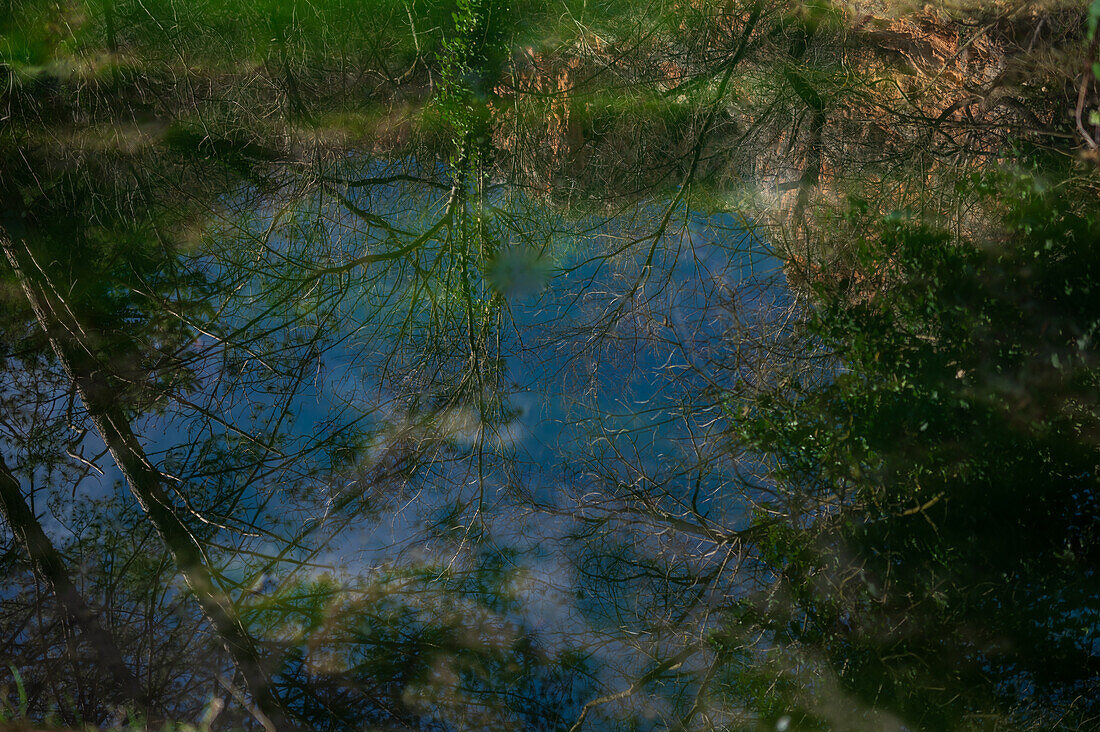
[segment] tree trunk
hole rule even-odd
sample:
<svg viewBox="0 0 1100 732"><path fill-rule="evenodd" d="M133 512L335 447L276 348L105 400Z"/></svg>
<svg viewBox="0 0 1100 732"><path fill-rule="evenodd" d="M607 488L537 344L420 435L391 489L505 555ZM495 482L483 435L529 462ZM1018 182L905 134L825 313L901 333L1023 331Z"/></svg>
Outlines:
<svg viewBox="0 0 1100 732"><path fill-rule="evenodd" d="M110 675L114 683L112 701L120 705L133 704L149 718L151 703L139 682L124 661L113 636L99 622L97 615L87 603L72 581L60 554L44 532L36 517L25 501L18 481L0 457L0 509L14 536L25 552L35 573L46 583L56 598L63 614L71 625L78 629L94 651L98 662Z"/></svg>
<svg viewBox="0 0 1100 732"><path fill-rule="evenodd" d="M74 385L90 416L136 499L157 530L177 566L242 676L257 709L259 720L268 731L292 728L252 638L247 633L232 603L215 583L203 547L176 513L163 484L163 476L148 460L116 396L120 390L117 381L89 346L85 333L76 316L60 298L24 243L15 244L4 230L0 228L0 243L34 312L54 351Z"/></svg>

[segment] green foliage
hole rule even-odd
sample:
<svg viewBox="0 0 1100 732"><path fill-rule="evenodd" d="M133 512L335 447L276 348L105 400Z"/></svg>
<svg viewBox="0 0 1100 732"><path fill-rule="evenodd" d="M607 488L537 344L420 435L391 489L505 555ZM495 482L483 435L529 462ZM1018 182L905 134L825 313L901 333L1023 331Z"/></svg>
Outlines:
<svg viewBox="0 0 1100 732"><path fill-rule="evenodd" d="M8 667L15 685L16 701L15 705L10 705L6 686L4 690L4 698L0 703L0 723L26 719L28 707L28 699L25 686L22 677L17 669L13 666Z"/></svg>
<svg viewBox="0 0 1100 732"><path fill-rule="evenodd" d="M769 507L785 517L783 529L771 529L762 544L765 560L782 579L796 624L772 625L776 640L824 654L847 690L868 706L892 711L923 728L958 728L972 714L1030 712L1019 707L1094 713L1071 700L1096 688L1098 667L1092 627L1100 617L1096 565L1100 523L1100 491L1097 484L1096 340L1100 326L1100 222L1094 212L1078 211L1067 191L1028 175L1001 174L974 178L971 185L979 196L1001 198L1002 229L983 240L954 242L947 234L904 215L887 220L855 246L853 268L847 277L824 272L817 278L810 328L834 359L834 368L754 399L737 426L742 440L771 458L781 499Z"/></svg>
<svg viewBox="0 0 1100 732"><path fill-rule="evenodd" d="M482 164L491 133L490 104L495 95L493 90L500 80L500 74L508 52L507 39L509 3L498 0L457 0L456 9L452 15L453 30L445 36L440 58L442 80L438 103L444 119L453 131L455 152L451 165L464 174Z"/></svg>

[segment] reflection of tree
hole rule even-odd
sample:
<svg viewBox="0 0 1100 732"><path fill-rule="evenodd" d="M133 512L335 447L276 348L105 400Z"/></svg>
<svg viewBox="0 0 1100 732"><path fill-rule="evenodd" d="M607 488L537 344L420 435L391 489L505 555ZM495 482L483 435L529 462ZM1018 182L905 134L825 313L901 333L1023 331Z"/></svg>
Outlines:
<svg viewBox="0 0 1100 732"><path fill-rule="evenodd" d="M41 371L73 405L66 416L4 397L11 423L42 423L51 436L89 420L103 440L13 439L4 506L25 528L21 548L64 600L87 540L48 536L48 518L30 540L39 495L61 521L104 458L77 458L106 446L148 514L124 513L129 526L156 526L203 613L190 606L164 560L137 573L94 559L85 604L109 610L116 585L136 616L167 619L229 649L181 647L165 637L140 639L112 621L118 652L169 714L197 717L206 693L236 695L223 721L284 727L734 727L781 720L842 726L909 712L916 695L881 698L861 685L878 666L844 629L843 601L873 602L838 579L902 534L841 541L828 528L862 489L859 457L829 431L859 411L845 401L815 423L795 394L830 393L838 365L872 341L864 331L823 339L813 312L833 301L842 317L881 279L904 293L896 252L874 249L880 215L904 206L948 222L957 240L1003 218L997 204L974 192L968 177L1019 149L1062 148L1075 133L1057 115L1066 76L1050 56L1086 54L1079 14L1045 14L1037 31L1021 8L892 18L822 3L708 3L312 2L112 2L45 11L18 2L3 26L10 126L3 134L4 215L12 324L4 324L13 370ZM101 526L116 506L100 499L80 520L134 563L143 552ZM979 672L943 692L983 710L986 679ZM132 648L177 648L180 658L148 660ZM46 31L59 18L74 28L66 46ZM796 481L782 471L793 456L806 460ZM833 540L828 574L815 536ZM845 481L813 482L836 463ZM900 550L890 554L911 570L921 560ZM795 427L774 415L787 402ZM968 554L960 573L983 566Z"/></svg>
<svg viewBox="0 0 1100 732"><path fill-rule="evenodd" d="M88 412L90 418L135 497L160 535L177 566L230 655L266 721L281 726L286 724L259 652L231 605L223 597L213 578L209 560L201 544L177 514L165 485L165 478L151 463L131 428L129 419L118 400L122 385L110 375L109 366L98 358L81 322L63 300L27 247L6 239L3 244L6 255L43 331L47 333L53 349Z"/></svg>
<svg viewBox="0 0 1100 732"><path fill-rule="evenodd" d="M1095 575L1078 569L1096 551L1095 400L1079 387L1094 380L1095 307L1085 301L1095 266L1096 220L1044 189L1027 177L1004 176L979 185L1005 197L1004 221L995 245L956 241L922 223L896 220L864 234L859 251L893 265L862 281L820 279L813 329L840 361L832 379L789 383L749 401L735 427L747 442L768 453L777 491L756 509L781 519L759 543L788 606L762 596L735 610L739 622L761 622L820 674L832 669L840 692L920 726L951 728L972 715L1010 715L1017 704L1042 727L1059 715L1072 727L1096 712L1086 698L1097 683L1096 654L1080 620L1097 616ZM799 682L785 702L811 719L825 715L799 697L807 682Z"/></svg>
<svg viewBox="0 0 1100 732"><path fill-rule="evenodd" d="M93 647L97 664L110 674L117 684L117 688L112 689L113 701L121 705L134 704L141 713L149 714L147 697L133 673L127 666L113 636L101 626L95 613L77 589L68 573L64 560L45 533L33 512L23 499L18 480L0 460L0 510L36 572L50 588L64 612L68 621L79 630L81 637Z"/></svg>

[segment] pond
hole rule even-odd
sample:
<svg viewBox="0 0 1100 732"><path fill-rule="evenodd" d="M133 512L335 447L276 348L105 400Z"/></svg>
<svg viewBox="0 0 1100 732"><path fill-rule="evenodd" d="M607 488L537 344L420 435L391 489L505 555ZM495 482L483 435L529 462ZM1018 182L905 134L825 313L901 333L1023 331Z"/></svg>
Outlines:
<svg viewBox="0 0 1100 732"><path fill-rule="evenodd" d="M13 2L0 15L0 649L0 724L216 730L747 729L1083 729L1096 719L1097 585L1096 381L1097 281L1095 11L1009 1L916 8L861 2L424 0L74 0L61 4Z"/></svg>

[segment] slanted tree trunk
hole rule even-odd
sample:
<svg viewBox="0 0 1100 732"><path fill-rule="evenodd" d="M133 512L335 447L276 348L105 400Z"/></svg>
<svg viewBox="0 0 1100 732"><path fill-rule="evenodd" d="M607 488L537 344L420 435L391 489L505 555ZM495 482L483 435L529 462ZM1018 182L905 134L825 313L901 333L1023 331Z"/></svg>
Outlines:
<svg viewBox="0 0 1100 732"><path fill-rule="evenodd" d="M34 513L26 503L18 482L0 456L0 512L9 525L16 540L22 547L35 572L47 585L57 600L64 616L73 628L77 628L93 650L97 661L112 678L112 701L123 706L131 703L149 719L151 708L150 700L136 677L125 663L113 636L100 623L97 615L87 603L72 581L62 557L43 530Z"/></svg>
<svg viewBox="0 0 1100 732"><path fill-rule="evenodd" d="M177 566L233 661L255 703L254 712L268 732L292 727L253 639L249 636L231 601L216 584L202 545L176 513L171 500L164 488L163 476L150 462L133 432L117 395L121 390L117 379L92 349L77 317L56 293L24 242L15 242L0 227L0 245L13 269L42 329L85 406L92 421L138 502L155 527Z"/></svg>

